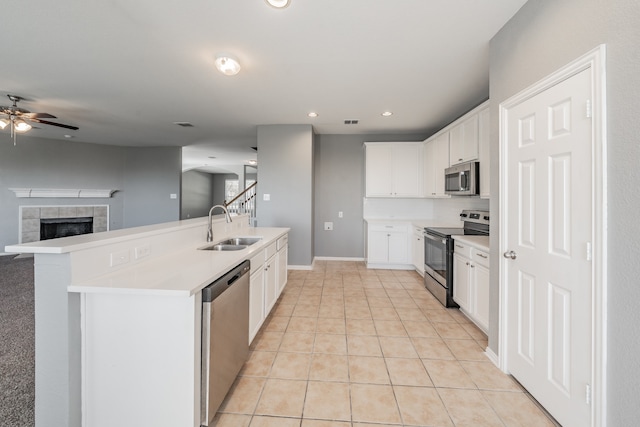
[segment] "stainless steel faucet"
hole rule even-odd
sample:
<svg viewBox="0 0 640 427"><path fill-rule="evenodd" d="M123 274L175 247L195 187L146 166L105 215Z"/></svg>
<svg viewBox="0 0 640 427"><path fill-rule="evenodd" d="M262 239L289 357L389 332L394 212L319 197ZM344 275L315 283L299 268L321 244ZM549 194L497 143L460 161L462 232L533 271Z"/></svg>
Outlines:
<svg viewBox="0 0 640 427"><path fill-rule="evenodd" d="M220 208L224 211L227 224L232 222L232 220L228 211L226 207L222 205L214 205L210 210L208 216L207 242L212 242L213 240L212 225L212 213L214 209L219 207Z"/></svg>

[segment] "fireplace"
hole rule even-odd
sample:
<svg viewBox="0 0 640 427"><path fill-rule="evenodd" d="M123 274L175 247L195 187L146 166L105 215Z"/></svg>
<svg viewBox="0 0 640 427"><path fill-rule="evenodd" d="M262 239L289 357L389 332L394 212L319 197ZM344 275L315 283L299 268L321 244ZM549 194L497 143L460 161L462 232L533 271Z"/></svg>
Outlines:
<svg viewBox="0 0 640 427"><path fill-rule="evenodd" d="M44 219L40 219L40 240L45 240L70 236L85 234L93 232L93 217L77 217L75 218L66 218Z"/></svg>
<svg viewBox="0 0 640 427"><path fill-rule="evenodd" d="M83 205L79 206L20 206L20 212L20 243L24 243L89 233L108 231L108 205Z"/></svg>

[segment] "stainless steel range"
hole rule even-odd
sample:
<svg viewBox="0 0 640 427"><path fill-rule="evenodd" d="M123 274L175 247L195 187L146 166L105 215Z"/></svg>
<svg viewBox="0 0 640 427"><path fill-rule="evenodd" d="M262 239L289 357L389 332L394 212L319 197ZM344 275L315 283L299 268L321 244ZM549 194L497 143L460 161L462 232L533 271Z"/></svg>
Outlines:
<svg viewBox="0 0 640 427"><path fill-rule="evenodd" d="M453 261L454 245L452 236L461 235L489 235L489 211L463 210L459 217L463 221L463 227L457 228L427 227L424 231L425 259L425 272L424 279L425 287L446 307L458 307L453 298Z"/></svg>

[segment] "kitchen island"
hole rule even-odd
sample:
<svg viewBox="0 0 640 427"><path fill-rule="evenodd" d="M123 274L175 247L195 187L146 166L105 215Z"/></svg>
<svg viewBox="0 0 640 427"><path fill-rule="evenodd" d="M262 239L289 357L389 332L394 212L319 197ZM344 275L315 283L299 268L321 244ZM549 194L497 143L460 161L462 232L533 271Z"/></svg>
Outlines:
<svg viewBox="0 0 640 427"><path fill-rule="evenodd" d="M207 219L203 218L10 246L5 247L6 252L33 253L35 257L36 353L36 426L172 426L200 426L200 389L201 289L244 260L254 258L288 232L288 228L249 228L247 216L237 216L231 224L216 218L213 223L214 242L233 236L259 236L262 240L242 250L225 252L198 250L206 244Z"/></svg>

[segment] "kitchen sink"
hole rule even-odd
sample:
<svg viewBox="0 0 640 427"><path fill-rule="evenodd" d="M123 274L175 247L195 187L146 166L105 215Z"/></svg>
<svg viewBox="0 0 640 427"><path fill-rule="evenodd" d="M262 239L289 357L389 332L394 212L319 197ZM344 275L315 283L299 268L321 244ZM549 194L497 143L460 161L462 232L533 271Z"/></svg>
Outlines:
<svg viewBox="0 0 640 427"><path fill-rule="evenodd" d="M199 248L200 250L223 251L233 251L240 250L244 249L248 247L248 245L244 245L228 244L217 243L217 244L210 245L205 247Z"/></svg>
<svg viewBox="0 0 640 427"><path fill-rule="evenodd" d="M199 248L200 250L223 251L232 251L241 250L246 248L251 245L256 243L262 239L261 237L234 237L203 247Z"/></svg>
<svg viewBox="0 0 640 427"><path fill-rule="evenodd" d="M229 245L242 245L249 246L256 243L262 239L259 237L235 237L233 238L227 239L218 243L218 244Z"/></svg>

